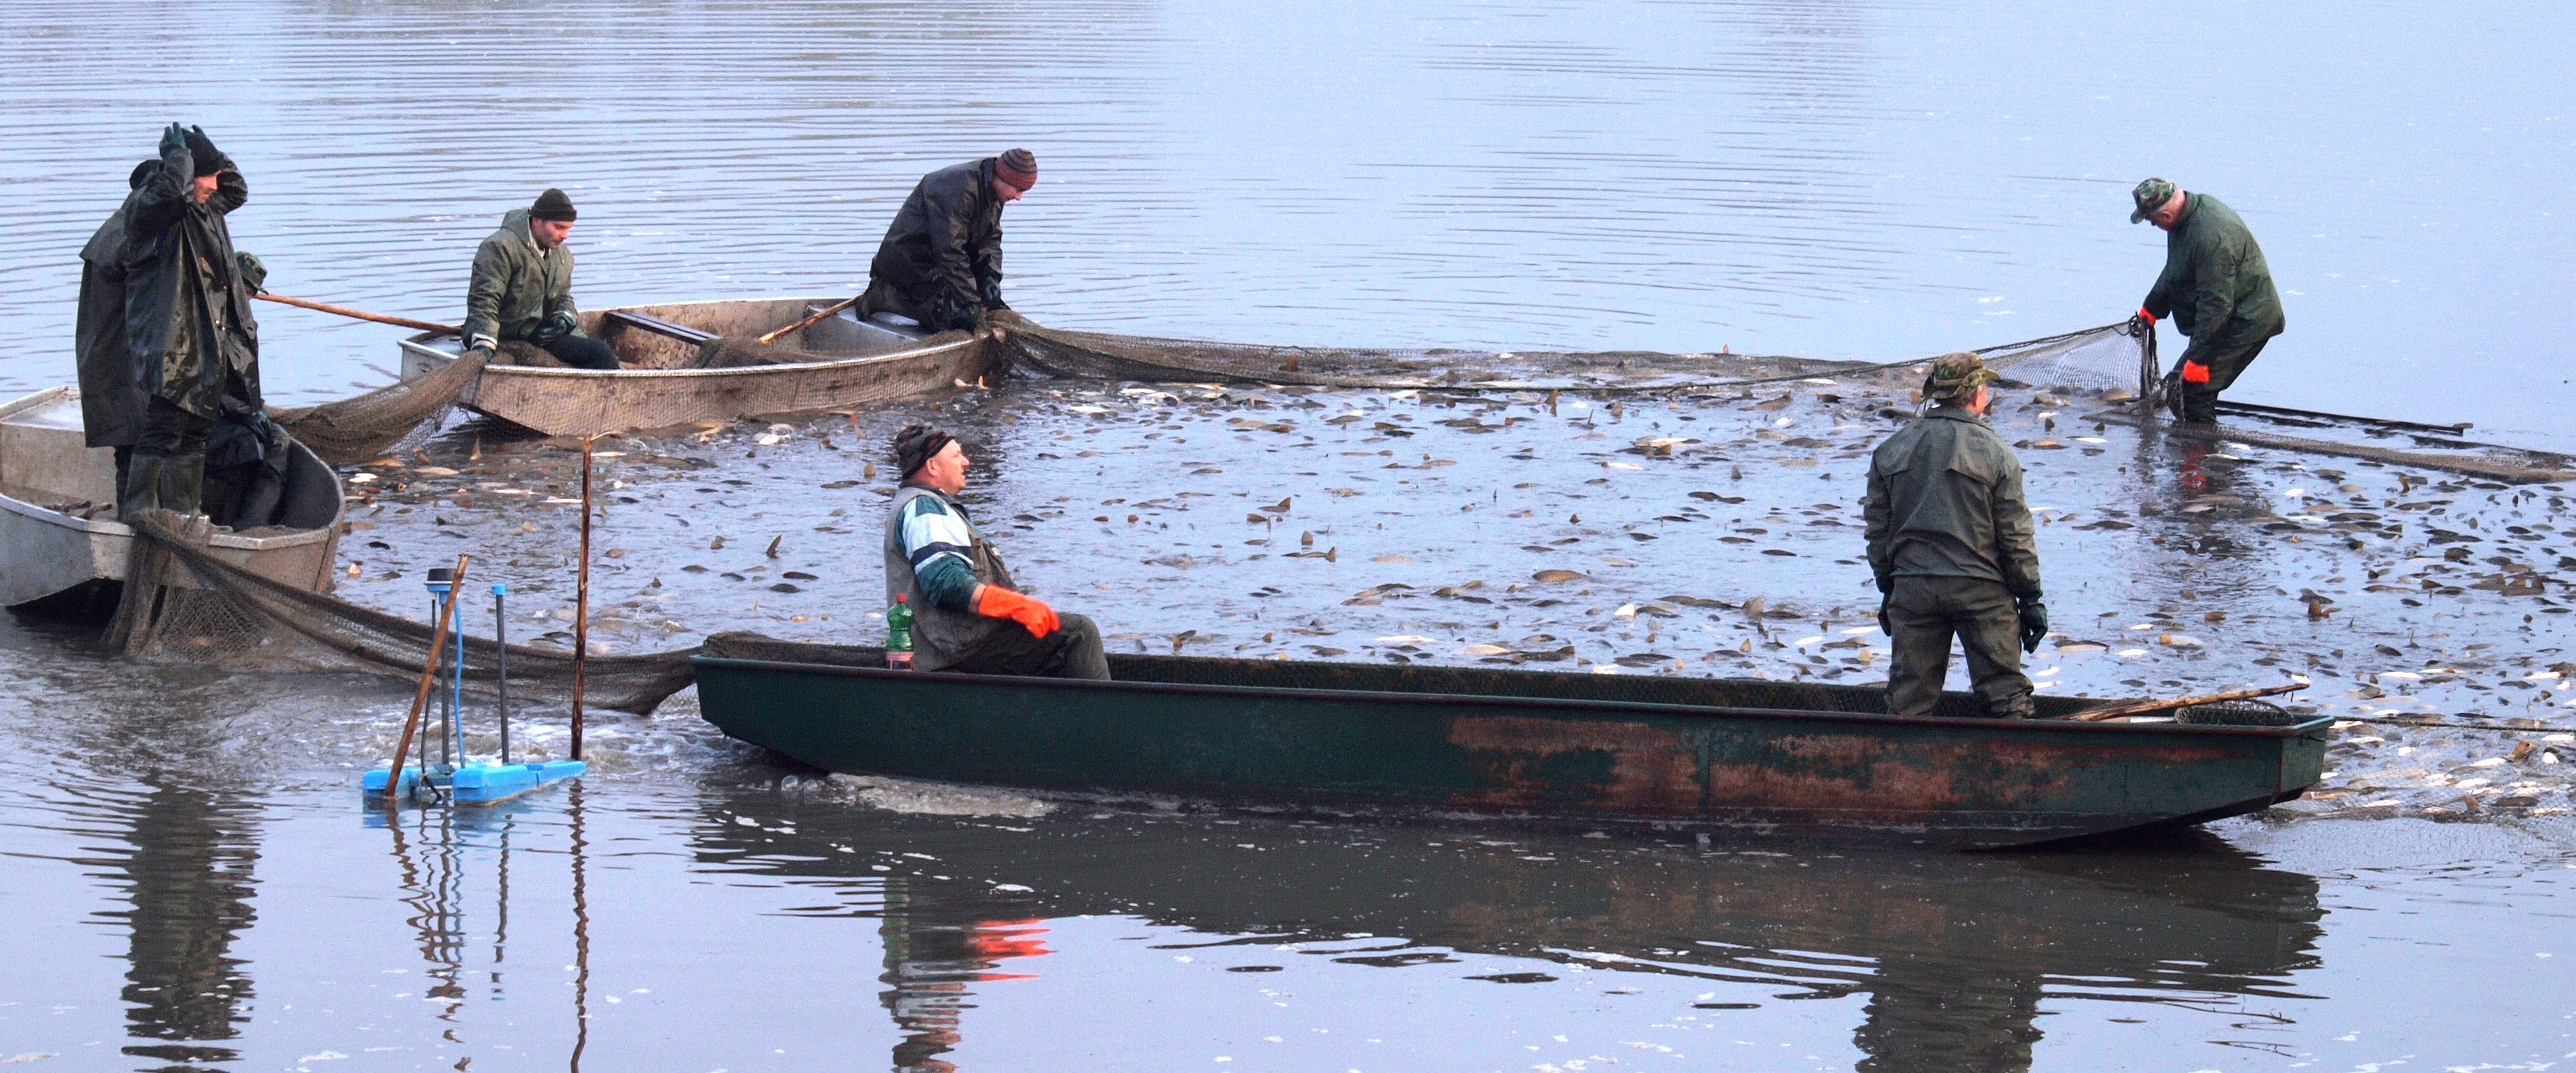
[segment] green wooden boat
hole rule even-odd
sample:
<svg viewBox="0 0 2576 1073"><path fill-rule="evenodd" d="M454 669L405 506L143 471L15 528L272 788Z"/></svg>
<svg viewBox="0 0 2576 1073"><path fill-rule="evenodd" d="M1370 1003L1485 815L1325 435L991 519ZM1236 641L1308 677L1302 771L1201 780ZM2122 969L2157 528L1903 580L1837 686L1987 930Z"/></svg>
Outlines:
<svg viewBox="0 0 2576 1073"><path fill-rule="evenodd" d="M1342 812L1478 813L1556 823L1805 837L1855 835L1970 848L2002 847L2194 824L2252 812L2297 797L2320 779L2328 719L2275 727L1887 716L1879 689L1763 680L1597 675L1461 667L1111 654L1112 682L886 671L879 649L794 643L738 633L711 636L695 664L703 716L729 735L826 770L1119 797L1164 796ZM2041 697L2039 715L2058 718L2111 701ZM1951 693L1943 711L1975 712L1973 696Z"/></svg>

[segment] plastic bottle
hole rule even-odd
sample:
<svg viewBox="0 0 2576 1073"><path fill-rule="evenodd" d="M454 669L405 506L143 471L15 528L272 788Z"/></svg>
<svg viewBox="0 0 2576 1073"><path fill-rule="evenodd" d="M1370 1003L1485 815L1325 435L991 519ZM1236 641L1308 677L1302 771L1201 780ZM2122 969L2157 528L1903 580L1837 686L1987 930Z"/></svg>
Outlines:
<svg viewBox="0 0 2576 1073"><path fill-rule="evenodd" d="M895 605L889 608L886 614L889 632L886 648L886 658L889 669L907 671L913 669L913 644L911 630L914 616L906 601L906 595L898 594Z"/></svg>

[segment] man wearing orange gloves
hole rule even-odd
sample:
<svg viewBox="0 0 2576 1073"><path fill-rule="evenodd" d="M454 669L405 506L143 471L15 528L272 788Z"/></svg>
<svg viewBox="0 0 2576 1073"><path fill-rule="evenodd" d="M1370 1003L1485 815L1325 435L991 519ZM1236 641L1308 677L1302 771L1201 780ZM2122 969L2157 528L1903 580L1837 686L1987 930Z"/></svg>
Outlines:
<svg viewBox="0 0 2576 1073"><path fill-rule="evenodd" d="M1017 590L1009 570L956 497L964 489L970 460L954 437L934 427L912 424L898 433L894 446L897 471L903 475L884 533L886 605L902 596L914 613L915 668L923 671L1100 679L1110 678L1098 627L1084 615L1062 614Z"/></svg>
<svg viewBox="0 0 2576 1073"><path fill-rule="evenodd" d="M2181 191L2167 179L2149 178L2134 188L2132 222L2149 221L2168 233L2168 262L2132 322L2150 331L2157 320L2169 316L2190 342L2179 368L2165 381L2165 398L2178 420L2188 423L2214 423L2218 398L2285 326L2283 308L2264 255L2242 219L2224 203L2203 193Z"/></svg>

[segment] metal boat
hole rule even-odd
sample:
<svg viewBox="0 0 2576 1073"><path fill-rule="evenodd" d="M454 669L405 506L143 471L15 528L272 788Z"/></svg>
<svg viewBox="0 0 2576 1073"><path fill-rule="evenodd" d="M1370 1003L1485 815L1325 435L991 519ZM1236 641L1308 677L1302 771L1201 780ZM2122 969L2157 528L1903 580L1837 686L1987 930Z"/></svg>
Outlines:
<svg viewBox="0 0 2576 1073"><path fill-rule="evenodd" d="M136 533L115 517L115 470L112 449L84 447L78 389L58 386L0 406L0 607L47 606L84 616L112 606L125 578ZM212 531L203 537L205 549L218 559L267 577L316 592L330 589L344 502L336 472L298 443L289 462L278 524L234 532Z"/></svg>

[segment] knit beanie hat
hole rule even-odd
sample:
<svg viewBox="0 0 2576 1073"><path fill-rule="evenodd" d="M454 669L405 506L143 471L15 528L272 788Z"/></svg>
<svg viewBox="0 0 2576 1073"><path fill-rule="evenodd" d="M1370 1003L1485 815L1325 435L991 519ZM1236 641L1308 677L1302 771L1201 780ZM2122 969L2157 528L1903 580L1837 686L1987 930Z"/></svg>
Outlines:
<svg viewBox="0 0 2576 1073"><path fill-rule="evenodd" d="M1012 186L1024 191L1032 187L1037 180L1037 167L1033 154L1024 148L1013 148L996 156L996 176Z"/></svg>
<svg viewBox="0 0 2576 1073"><path fill-rule="evenodd" d="M536 200L530 210L530 218L552 221L573 222L577 216L576 210L568 196L560 189L548 188Z"/></svg>

